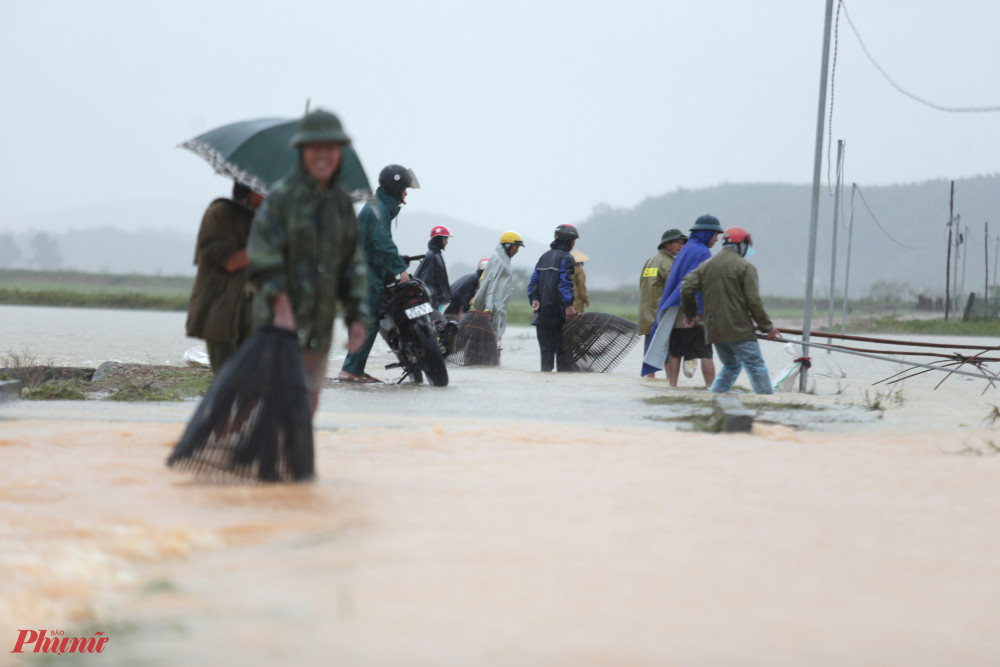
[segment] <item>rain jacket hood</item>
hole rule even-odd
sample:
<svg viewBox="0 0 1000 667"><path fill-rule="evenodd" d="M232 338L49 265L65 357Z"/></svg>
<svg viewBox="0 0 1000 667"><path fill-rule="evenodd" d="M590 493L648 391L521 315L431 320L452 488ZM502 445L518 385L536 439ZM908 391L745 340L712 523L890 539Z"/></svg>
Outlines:
<svg viewBox="0 0 1000 667"><path fill-rule="evenodd" d="M392 237L391 224L401 210L398 201L381 187L376 190L374 199L366 203L358 217L362 246L367 263L369 278L373 288L379 291L391 278L407 269L408 264L403 260Z"/></svg>
<svg viewBox="0 0 1000 667"><path fill-rule="evenodd" d="M432 307L437 308L451 300L451 293L446 265L442 253L444 249L443 244L445 237L437 236L430 239L428 243L428 250L413 275L424 283L430 292Z"/></svg>
<svg viewBox="0 0 1000 667"><path fill-rule="evenodd" d="M506 328L506 308L512 294L513 289L511 267L511 258L503 244L499 244L496 248L493 256L488 263L473 299L473 309L480 311L491 311L491 321L497 340L502 339Z"/></svg>

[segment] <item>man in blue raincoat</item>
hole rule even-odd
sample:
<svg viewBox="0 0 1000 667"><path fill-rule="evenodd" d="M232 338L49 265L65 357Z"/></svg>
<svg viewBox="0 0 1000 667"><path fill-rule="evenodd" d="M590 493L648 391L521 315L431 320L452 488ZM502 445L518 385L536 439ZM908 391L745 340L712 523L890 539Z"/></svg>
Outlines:
<svg viewBox="0 0 1000 667"><path fill-rule="evenodd" d="M704 328L700 323L690 327L684 324L685 319L679 312L681 302L680 285L685 276L711 257L711 251L723 229L718 219L711 215L701 215L690 229L691 236L676 257L662 295L648 345L645 352L641 374L645 377L665 368L670 387L677 386L682 358L701 360L702 375L708 387L715 380L715 370L711 345L706 342ZM697 296L699 313L703 313L702 299L700 292Z"/></svg>

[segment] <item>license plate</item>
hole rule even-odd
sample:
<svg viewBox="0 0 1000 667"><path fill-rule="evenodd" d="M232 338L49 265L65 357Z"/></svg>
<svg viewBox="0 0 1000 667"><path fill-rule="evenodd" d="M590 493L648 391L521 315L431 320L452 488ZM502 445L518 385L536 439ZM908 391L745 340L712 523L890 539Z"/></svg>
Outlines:
<svg viewBox="0 0 1000 667"><path fill-rule="evenodd" d="M421 316L431 313L433 309L430 303L425 303L409 308L404 311L406 315L409 319L415 319Z"/></svg>

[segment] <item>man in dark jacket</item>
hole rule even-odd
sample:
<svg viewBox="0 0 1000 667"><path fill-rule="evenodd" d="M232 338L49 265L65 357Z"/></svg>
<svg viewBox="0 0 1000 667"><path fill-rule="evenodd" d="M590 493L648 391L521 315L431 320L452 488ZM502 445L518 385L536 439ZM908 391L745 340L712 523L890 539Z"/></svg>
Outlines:
<svg viewBox="0 0 1000 667"><path fill-rule="evenodd" d="M401 282L408 282L407 262L402 259L392 238L391 223L405 203L408 188L420 188L419 184L411 169L393 164L386 166L379 174L379 184L374 200L366 203L358 217L361 239L368 270L368 291L367 306L372 315L371 323L364 341L358 350L347 355L337 379L343 382L377 383L381 381L365 372L366 363L378 331L378 307L380 291L398 275Z"/></svg>
<svg viewBox="0 0 1000 667"><path fill-rule="evenodd" d="M541 354L541 371L546 372L553 370L554 360L557 372L573 370L562 348L562 327L566 321L577 315L573 305L574 297L573 278L575 261L571 253L579 234L573 225L559 225L555 231L555 239L550 245L550 249L539 258L528 285L528 297L532 307L532 324L536 326L536 332Z"/></svg>
<svg viewBox="0 0 1000 667"><path fill-rule="evenodd" d="M198 235L194 262L198 268L189 303L186 331L188 336L205 340L212 370L217 373L222 365L249 336L252 326L252 300L246 289L246 276L244 270L249 263L246 248L254 213L263 200L263 196L234 181L232 199L218 198L210 204L203 217Z"/></svg>
<svg viewBox="0 0 1000 667"><path fill-rule="evenodd" d="M714 393L725 393L730 390L742 368L746 368L753 390L759 394L772 394L773 390L767 368L762 358L754 324L772 341L780 335L780 331L774 327L763 306L760 296L756 268L744 258L752 244L752 237L743 228L733 227L725 231L723 238L723 251L686 275L681 284L681 299L682 309L689 322L699 319L696 293L703 294L705 335L707 343L714 345L722 363L722 369L711 384L710 391Z"/></svg>
<svg viewBox="0 0 1000 667"><path fill-rule="evenodd" d="M424 283L430 293L432 306L436 309L452 300L446 265L442 253L452 236L447 227L439 225L434 227L430 233L431 237L428 243L428 250L413 275Z"/></svg>
<svg viewBox="0 0 1000 667"><path fill-rule="evenodd" d="M460 317L469 310L471 302L479 286L480 281L489 259L485 258L479 261L477 270L460 278L450 286L451 301L443 313L447 316L453 316Z"/></svg>

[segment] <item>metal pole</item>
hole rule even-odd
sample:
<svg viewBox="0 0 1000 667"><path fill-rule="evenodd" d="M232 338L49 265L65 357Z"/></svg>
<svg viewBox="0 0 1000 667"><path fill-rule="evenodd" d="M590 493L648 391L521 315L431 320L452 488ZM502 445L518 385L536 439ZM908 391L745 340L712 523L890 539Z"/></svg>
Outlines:
<svg viewBox="0 0 1000 667"><path fill-rule="evenodd" d="M809 356L808 344L811 328L811 318L813 303L813 285L815 270L816 240L818 221L819 194L822 163L823 131L824 127L830 42L833 7L833 0L827 0L826 4L824 32L816 134L809 237L802 340L804 356ZM808 371L804 366L800 373L799 391L803 393L807 391L808 381Z"/></svg>
<svg viewBox="0 0 1000 667"><path fill-rule="evenodd" d="M958 281L958 270L960 262L961 230L960 221L961 217L959 213L954 218L955 244L955 260L954 273L952 283L954 289L953 300L954 298L953 309L954 313L958 316L960 297L960 287Z"/></svg>
<svg viewBox="0 0 1000 667"><path fill-rule="evenodd" d="M843 310L841 328L841 333L846 333L846 322L848 303L848 290L852 244L854 207L854 195L856 191L856 183L852 183L852 192L851 213L848 225L848 233L847 252L844 283L843 304Z"/></svg>
<svg viewBox="0 0 1000 667"><path fill-rule="evenodd" d="M838 140L837 163L837 179L835 191L835 199L832 240L831 249L831 273L829 293L828 316L828 324L827 331L833 331L833 320L837 243L841 197L843 153L844 144L844 140ZM827 354L831 354L831 350L827 350Z"/></svg>
<svg viewBox="0 0 1000 667"><path fill-rule="evenodd" d="M953 221L954 187L954 181L951 181L951 191L949 209L948 235L946 273L945 321L949 320L949 314L951 302L950 286L951 272L951 251L952 243Z"/></svg>
<svg viewBox="0 0 1000 667"><path fill-rule="evenodd" d="M983 297L984 311L984 318L985 320L988 310L988 222L984 222L984 249L985 261L984 284L984 293Z"/></svg>
<svg viewBox="0 0 1000 667"><path fill-rule="evenodd" d="M960 288L960 292L964 294L964 284L966 277L966 271L968 252L964 252L962 255L962 280ZM966 225L964 234L960 235L960 239L963 244L966 243L965 239L969 237L970 230L968 225ZM962 304L957 302L956 307L956 313L957 313Z"/></svg>
<svg viewBox="0 0 1000 667"><path fill-rule="evenodd" d="M994 290L997 295L998 303L1000 303L1000 293L997 288L997 277L998 257L998 253L1000 253L1000 236L997 236L995 242L994 251Z"/></svg>

